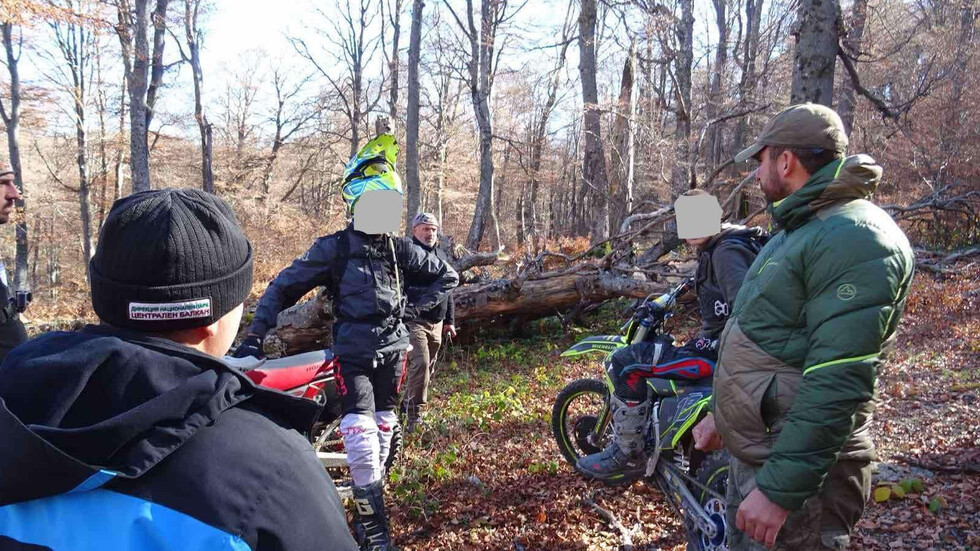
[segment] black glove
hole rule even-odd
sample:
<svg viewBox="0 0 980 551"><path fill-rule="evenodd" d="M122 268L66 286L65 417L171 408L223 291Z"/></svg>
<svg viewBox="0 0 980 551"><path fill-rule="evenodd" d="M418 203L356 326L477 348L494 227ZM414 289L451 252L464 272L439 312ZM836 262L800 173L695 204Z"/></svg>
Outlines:
<svg viewBox="0 0 980 551"><path fill-rule="evenodd" d="M238 358L249 357L249 356L261 359L264 358L263 341L258 335L250 334L245 337L242 342L234 352L231 357Z"/></svg>

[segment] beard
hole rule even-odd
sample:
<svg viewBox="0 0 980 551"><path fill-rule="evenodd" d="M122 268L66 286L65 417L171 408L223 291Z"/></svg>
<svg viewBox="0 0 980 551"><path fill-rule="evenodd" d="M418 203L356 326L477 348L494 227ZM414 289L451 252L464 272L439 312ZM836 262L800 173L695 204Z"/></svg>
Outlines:
<svg viewBox="0 0 980 551"><path fill-rule="evenodd" d="M788 197L792 191L788 183L781 179L777 171L775 164L773 162L770 166L761 183L761 189L766 199L770 203L774 203Z"/></svg>

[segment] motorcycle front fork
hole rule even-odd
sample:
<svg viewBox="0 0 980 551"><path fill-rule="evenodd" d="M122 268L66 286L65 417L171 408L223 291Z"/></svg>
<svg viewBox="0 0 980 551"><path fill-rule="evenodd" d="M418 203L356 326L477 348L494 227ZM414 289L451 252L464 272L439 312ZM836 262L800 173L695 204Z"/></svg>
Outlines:
<svg viewBox="0 0 980 551"><path fill-rule="evenodd" d="M647 460L647 467L645 475L648 479L652 476L682 517L686 517L696 524L699 530L710 539L714 539L718 534L718 528L715 522L707 513L688 487L688 482L715 497L724 498L711 489L704 486L696 480L682 472L669 461L659 462L661 449L659 414L659 403L655 402L652 406L647 430L655 435L655 444ZM592 431L587 437L590 444L597 447L602 443L601 439L605 435L612 417L607 400Z"/></svg>

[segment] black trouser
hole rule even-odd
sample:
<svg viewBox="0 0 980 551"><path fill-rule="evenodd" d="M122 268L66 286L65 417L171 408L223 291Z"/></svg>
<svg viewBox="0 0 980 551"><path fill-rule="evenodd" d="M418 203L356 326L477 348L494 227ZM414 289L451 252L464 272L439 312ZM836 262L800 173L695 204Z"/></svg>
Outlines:
<svg viewBox="0 0 980 551"><path fill-rule="evenodd" d="M396 409L398 394L404 374L404 351L397 351L381 355L377 358L340 357L340 370L338 382L338 391L342 398L343 414L357 413L372 416L378 411L392 411Z"/></svg>
<svg viewBox="0 0 980 551"><path fill-rule="evenodd" d="M614 388L615 394L623 400L641 401L646 399L646 379L653 377L684 380L696 380L710 377L713 373L717 356L714 350L703 346L699 349L696 342L692 342L682 347L674 347L670 338L664 338L656 341L639 343L619 349L612 356L606 367ZM658 346L660 350L659 359L657 355Z"/></svg>
<svg viewBox="0 0 980 551"><path fill-rule="evenodd" d="M0 313L0 318L6 318L6 321L0 325L0 362L14 348L28 340L28 336L25 327L16 314L13 314L8 317Z"/></svg>

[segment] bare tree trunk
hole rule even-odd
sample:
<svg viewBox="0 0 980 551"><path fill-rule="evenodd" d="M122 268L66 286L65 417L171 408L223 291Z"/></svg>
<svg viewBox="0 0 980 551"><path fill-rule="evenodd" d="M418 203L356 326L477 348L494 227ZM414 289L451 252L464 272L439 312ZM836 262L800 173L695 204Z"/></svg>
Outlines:
<svg viewBox="0 0 980 551"><path fill-rule="evenodd" d="M68 69L60 72L68 82L60 82L71 95L76 133L76 161L78 173L78 197L82 231L83 261L86 267L93 254L92 241L90 192L91 180L88 152L87 111L89 90L88 86L92 79L90 61L93 54L93 37L84 25L71 21L66 22L54 22L50 24L61 57L67 64ZM73 4L69 2L68 9L74 9Z"/></svg>
<svg viewBox="0 0 980 551"><path fill-rule="evenodd" d="M393 29L392 51L389 62L390 80L391 82L389 90L389 115L393 126L397 118L397 109L399 85L399 57L398 53L400 44L400 18L403 0L395 0L395 8L391 11L390 16ZM413 5L413 33L414 29L415 5ZM409 86L411 82L411 65L409 68ZM418 6L420 17L421 15L421 6ZM422 2L416 2L417 5Z"/></svg>
<svg viewBox="0 0 980 551"><path fill-rule="evenodd" d="M411 220L420 210L419 148L418 147L420 111L419 69L421 42L421 30L424 4L423 0L413 0L408 57L408 96L406 130L406 162L405 166L407 206L405 214L406 229L410 229ZM398 0L397 4L399 10L402 1ZM396 27L396 37L398 32Z"/></svg>
<svg viewBox="0 0 980 551"><path fill-rule="evenodd" d="M163 56L167 5L170 0L156 0L156 6L151 16L149 9L149 0L134 0L133 8L129 7L129 0L116 0L119 23L117 29L123 53L124 69L128 81L130 101L130 163L133 192L150 190L148 132L159 87L163 76ZM154 28L152 58L150 52L148 31L151 24Z"/></svg>
<svg viewBox="0 0 980 551"><path fill-rule="evenodd" d="M867 0L853 0L852 10L846 36L843 42L846 55L857 56L861 48L863 35L867 17ZM846 133L850 135L853 127L854 113L856 106L856 92L854 84L850 78L843 78L841 96L836 109L843 122Z"/></svg>
<svg viewBox="0 0 980 551"><path fill-rule="evenodd" d="M206 192L215 193L212 163L212 128L204 111L202 103L203 81L203 74L200 56L200 40L202 34L198 26L198 18L201 0L185 0L185 16L184 21L186 37L190 56L188 60L191 66L193 75L195 106L195 119L198 124L201 142L202 176L202 189Z"/></svg>
<svg viewBox="0 0 980 551"><path fill-rule="evenodd" d="M538 197L540 186L540 174L544 148L546 141L547 125L557 102L562 70L564 66L570 41L568 37L571 29L565 28L562 35L563 44L560 50L549 82L547 96L539 119L532 138L530 158L528 170L530 182L523 187L530 194L527 198L522 190L520 212L521 227L531 241L532 249L537 251L538 229L539 218L537 213Z"/></svg>
<svg viewBox="0 0 980 551"><path fill-rule="evenodd" d="M610 224L612 228L618 228L631 209L633 196L631 156L632 139L634 123L632 119L634 114L636 99L634 95L636 63L635 44L629 50L622 74L621 87L613 131L614 146L611 153L612 169L610 173L610 196L612 200L610 211Z"/></svg>
<svg viewBox="0 0 980 551"><path fill-rule="evenodd" d="M15 201L15 209L20 213L16 227L16 256L14 276L14 290L25 290L27 285L29 253L28 230L26 215L26 205L23 198L24 188L19 143L21 88L19 69L20 53L15 53L13 42L13 24L4 21L1 27L3 43L6 55L6 64L10 78L10 106L9 111L0 98L0 116L5 124L7 133L9 160L14 173L15 186L21 194L21 198ZM17 49L22 52L20 42Z"/></svg>
<svg viewBox="0 0 980 551"><path fill-rule="evenodd" d="M746 107L754 106L756 100L757 64L761 19L763 0L746 0L746 25L739 91L741 104ZM733 142L737 148L745 144L745 139L751 119L751 115L747 115L739 119Z"/></svg>
<svg viewBox="0 0 980 551"><path fill-rule="evenodd" d="M682 15L680 23L676 30L677 39L679 50L676 61L676 70L675 101L676 123L674 137L676 146L674 163L671 175L671 190L674 196L681 194L689 188L691 180L690 152L691 124L691 103L693 52L693 33L694 29L693 0L680 0Z"/></svg>
<svg viewBox="0 0 980 551"><path fill-rule="evenodd" d="M601 138L601 111L599 107L596 77L596 50L595 37L597 22L597 0L582 0L579 22L579 41L580 63L579 67L582 81L583 114L583 126L585 141L582 172L583 186L592 198L592 205L596 212L592 228L592 241L597 242L608 239L610 222L609 189L605 159Z"/></svg>
<svg viewBox="0 0 980 551"><path fill-rule="evenodd" d="M495 39L497 28L503 19L507 6L507 0L481 0L481 29L477 31L473 16L473 0L467 0L466 24L453 12L454 18L469 40L470 48L470 56L467 60L470 94L477 120L480 152L480 185L472 222L467 238L466 245L470 250L477 251L483 239L487 223L492 224L499 245L499 228L494 210L494 169L492 151L492 142L493 136L489 102L493 77L495 54ZM452 11L452 7L447 1L446 6Z"/></svg>
<svg viewBox="0 0 980 551"><path fill-rule="evenodd" d="M118 129L120 142L117 151L115 166L115 184L114 189L113 202L117 200L123 196L123 190L125 179L124 170L125 148L125 131L127 84L127 78L123 77L121 84Z"/></svg>
<svg viewBox="0 0 980 551"><path fill-rule="evenodd" d="M835 64L838 50L840 7L838 0L801 0L795 29L796 41L791 99L792 104L807 102L819 103L828 106L832 106Z"/></svg>
<svg viewBox="0 0 980 551"><path fill-rule="evenodd" d="M957 45L950 77L951 83L949 98L946 104L945 117L940 134L939 150L941 154L939 166L943 167L935 171L935 185L939 187L945 184L949 177L948 166L956 155L961 151L966 140L963 133L963 103L969 68L969 63L976 34L977 8L973 0L965 0L959 8L960 13Z"/></svg>
<svg viewBox="0 0 980 551"><path fill-rule="evenodd" d="M96 105L99 122L99 173L96 179L99 183L98 216L95 226L97 234L105 218L107 209L108 173L108 160L106 114L108 109L108 102L103 75L101 42L98 28L94 32L95 39L94 44L95 49L94 54L96 65L96 78L95 82L96 88Z"/></svg>
<svg viewBox="0 0 980 551"><path fill-rule="evenodd" d="M712 0L715 8L716 22L718 33L718 40L712 72L706 112L706 117L709 122L720 116L723 97L723 90L724 74L728 59L727 43L728 39L727 12L727 0ZM707 153L705 157L711 167L720 163L722 155L721 151L723 131L723 123L715 123L708 129Z"/></svg>

